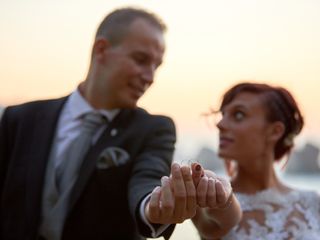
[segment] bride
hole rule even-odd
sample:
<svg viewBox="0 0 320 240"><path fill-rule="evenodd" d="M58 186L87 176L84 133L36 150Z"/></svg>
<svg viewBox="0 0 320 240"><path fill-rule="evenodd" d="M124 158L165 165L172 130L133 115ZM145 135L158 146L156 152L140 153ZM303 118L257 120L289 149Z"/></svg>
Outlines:
<svg viewBox="0 0 320 240"><path fill-rule="evenodd" d="M231 239L252 240L262 239L279 240L297 239L302 240L313 240L320 239L320 197L316 192L293 189L280 181L275 172L274 163L287 155L293 147L294 137L299 134L303 126L303 119L299 109L293 97L286 89L258 83L239 83L225 93L220 108L223 117L217 124L219 131L219 156L224 159L231 159L236 166L231 166L229 160L226 160L227 171L232 175L231 183L233 190L239 201L243 212L243 216L239 224L235 227L222 239L227 240Z"/></svg>

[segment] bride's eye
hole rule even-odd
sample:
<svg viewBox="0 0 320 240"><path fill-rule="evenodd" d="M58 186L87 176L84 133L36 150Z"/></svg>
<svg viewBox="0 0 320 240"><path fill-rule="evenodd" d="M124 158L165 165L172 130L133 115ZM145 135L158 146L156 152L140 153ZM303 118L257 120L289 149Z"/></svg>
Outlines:
<svg viewBox="0 0 320 240"><path fill-rule="evenodd" d="M235 111L233 115L234 115L235 120L240 121L244 119L245 115L242 111Z"/></svg>

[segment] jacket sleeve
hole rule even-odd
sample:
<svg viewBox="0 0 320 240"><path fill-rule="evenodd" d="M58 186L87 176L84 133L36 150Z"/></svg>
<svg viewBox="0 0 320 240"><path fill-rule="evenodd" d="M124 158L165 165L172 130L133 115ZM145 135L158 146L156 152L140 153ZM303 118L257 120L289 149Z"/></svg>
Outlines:
<svg viewBox="0 0 320 240"><path fill-rule="evenodd" d="M147 237L151 237L151 229L140 219L139 208L142 201L147 195L151 193L154 188L161 185L161 176L169 176L174 150L174 146L176 139L175 127L173 121L167 117L158 116L156 120L152 125L148 131L147 135L145 138L143 149L134 161L134 165L128 191L129 191L129 202L131 213L136 221L140 234ZM173 229L171 226L164 231L163 235L169 234L170 235Z"/></svg>

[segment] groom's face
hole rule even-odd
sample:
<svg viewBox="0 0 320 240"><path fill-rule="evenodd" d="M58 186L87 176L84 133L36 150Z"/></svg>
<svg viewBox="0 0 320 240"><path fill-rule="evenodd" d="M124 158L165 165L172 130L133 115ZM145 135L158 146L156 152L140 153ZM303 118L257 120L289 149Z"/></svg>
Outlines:
<svg viewBox="0 0 320 240"><path fill-rule="evenodd" d="M136 19L131 25L128 30L128 32L120 43L107 49L105 54L106 60L104 64L104 70L105 78L100 78L101 84L100 82L101 89L108 99L108 108L135 108L139 99L151 85L153 83L155 74L157 69L161 65L165 49L164 42L163 33L145 20L141 19Z"/></svg>

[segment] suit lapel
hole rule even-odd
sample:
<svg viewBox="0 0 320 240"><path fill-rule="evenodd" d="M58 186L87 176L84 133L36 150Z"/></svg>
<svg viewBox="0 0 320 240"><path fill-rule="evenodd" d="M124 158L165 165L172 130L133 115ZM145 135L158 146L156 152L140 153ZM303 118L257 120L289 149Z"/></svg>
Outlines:
<svg viewBox="0 0 320 240"><path fill-rule="evenodd" d="M69 211L70 211L80 196L85 187L85 186L94 170L100 153L108 146L118 146L124 131L126 127L130 122L134 111L132 110L122 110L108 126L102 135L98 140L96 144L92 147L90 149L85 158L83 162L76 182L73 188L70 198Z"/></svg>
<svg viewBox="0 0 320 240"><path fill-rule="evenodd" d="M33 223L30 218L30 224L36 224L39 220L40 215L40 211L35 211L35 209L41 209L41 200L46 168L55 132L56 127L60 112L64 103L67 97L60 99L44 104L43 111L38 112L35 116L34 121L33 135L31 137L32 145L34 149L32 152L32 156L28 159L27 170L26 189L27 212L28 210L27 216L36 216Z"/></svg>

